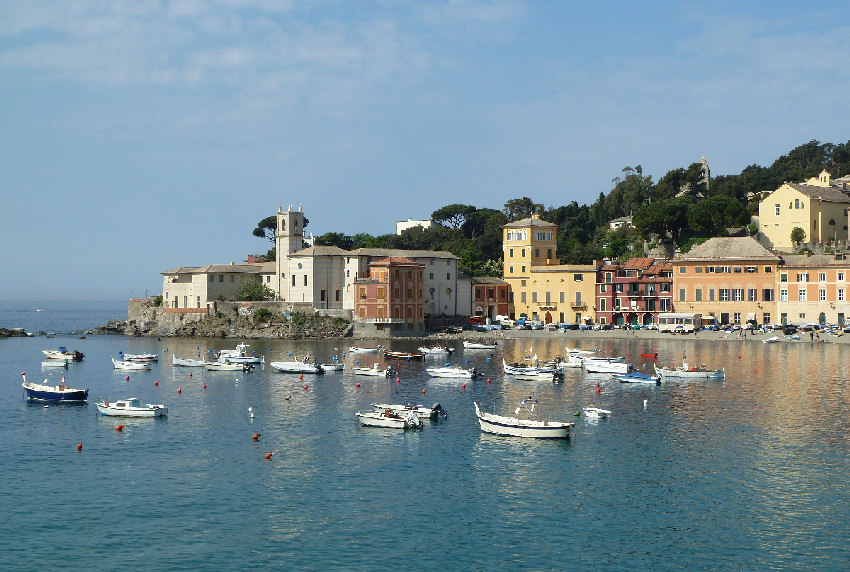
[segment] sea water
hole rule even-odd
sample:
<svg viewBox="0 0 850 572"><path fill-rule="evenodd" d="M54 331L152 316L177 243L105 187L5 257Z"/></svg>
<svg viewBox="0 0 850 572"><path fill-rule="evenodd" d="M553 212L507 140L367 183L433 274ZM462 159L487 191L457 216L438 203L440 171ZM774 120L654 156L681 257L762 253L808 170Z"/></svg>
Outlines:
<svg viewBox="0 0 850 572"><path fill-rule="evenodd" d="M736 340L664 339L570 340L605 355L623 355L645 372L653 363L638 356L652 343L662 365L676 365L685 349L690 363L727 368L726 380L675 381L655 386L616 383L607 375L568 370L563 383L517 382L501 374L501 362L521 360L531 349L542 358L564 354L565 338L555 333L538 340L502 341L495 352L458 349L448 360L394 361L401 373L390 379L331 373L321 376L274 373L268 362L312 356L326 363L336 354L347 366L389 363L376 354L345 355L349 341L300 342L245 340L267 363L249 374L171 367L171 354L211 360L214 350L234 347L241 340L148 338L64 335L0 340L0 484L0 567L19 570L76 569L429 569L846 569L850 558L848 346L799 342L764 344ZM511 415L521 398L535 397L541 417L577 423L571 441L540 441L484 435L476 423L473 401L488 411ZM450 416L415 433L357 426L355 412L369 410L371 402L441 404ZM26 402L19 383L22 370L32 382L43 379L89 389L89 404L60 406ZM127 397L169 406L166 419L118 419L98 416L93 402ZM85 359L60 372L41 368L41 350L61 346L84 352ZM147 372L115 371L109 358L120 353L156 353L160 360ZM424 367L446 363L477 367L485 376L473 381L429 378ZM574 414L590 404L612 411L610 420L590 420ZM395 341L391 349L413 350L416 342Z"/></svg>

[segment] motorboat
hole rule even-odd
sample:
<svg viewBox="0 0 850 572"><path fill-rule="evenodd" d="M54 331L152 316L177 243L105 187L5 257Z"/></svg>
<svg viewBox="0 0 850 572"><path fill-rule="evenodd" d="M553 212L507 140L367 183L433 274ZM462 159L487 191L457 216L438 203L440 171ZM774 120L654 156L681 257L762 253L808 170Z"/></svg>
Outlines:
<svg viewBox="0 0 850 572"><path fill-rule="evenodd" d="M418 415L414 411L406 412L404 415L395 413L388 409L383 411L365 412L357 412L356 415L362 426L369 427L380 427L406 430L409 429L422 429L423 423Z"/></svg>
<svg viewBox="0 0 850 572"><path fill-rule="evenodd" d="M337 372L344 371L344 363L335 362L328 364L321 364L321 366L325 371L326 373L331 372Z"/></svg>
<svg viewBox="0 0 850 572"><path fill-rule="evenodd" d="M141 405L139 398L128 398L112 402L103 401L96 404L99 414L107 416L142 417L162 417L167 416L168 409L165 405L151 404Z"/></svg>
<svg viewBox="0 0 850 572"><path fill-rule="evenodd" d="M70 352L69 353L65 347L59 347L58 350L41 350L47 360L70 361L82 361L84 354L78 351Z"/></svg>
<svg viewBox="0 0 850 572"><path fill-rule="evenodd" d="M615 358L594 358L592 359L585 359L583 362L584 369L589 373L605 373L626 374L633 370L633 367L629 364L623 361L619 361Z"/></svg>
<svg viewBox="0 0 850 572"><path fill-rule="evenodd" d="M552 373L542 372L522 372L513 374L513 379L520 381L539 381L555 383L557 379L556 375Z"/></svg>
<svg viewBox="0 0 850 572"><path fill-rule="evenodd" d="M380 351L381 347L380 345L375 348L369 348L355 347L353 346L349 347L349 353L354 354L373 353L377 354Z"/></svg>
<svg viewBox="0 0 850 572"><path fill-rule="evenodd" d="M632 373L620 374L616 374L612 375L613 378L621 383L639 383L660 385L661 383L660 377L656 375L650 375L639 372L630 372Z"/></svg>
<svg viewBox="0 0 850 572"><path fill-rule="evenodd" d="M585 416L591 419L606 419L610 417L611 411L598 408L594 407L585 407L583 410Z"/></svg>
<svg viewBox="0 0 850 572"><path fill-rule="evenodd" d="M247 373L252 372L255 364L237 362L235 363L228 360L224 362L203 362L203 365L207 371L241 371Z"/></svg>
<svg viewBox="0 0 850 572"><path fill-rule="evenodd" d="M82 402L87 401L88 389L79 389L71 388L64 384L66 378L62 377L59 385L51 386L47 384L47 379L44 380L44 384L39 384L28 382L25 376L25 372L22 372L22 386L26 393L28 399L32 400L66 402Z"/></svg>
<svg viewBox="0 0 850 572"><path fill-rule="evenodd" d="M41 362L42 367L53 368L58 367L68 369L68 361L66 360L61 361L57 360L47 360Z"/></svg>
<svg viewBox="0 0 850 572"><path fill-rule="evenodd" d="M780 341L780 340L779 336L772 336L761 341L764 343L775 343Z"/></svg>
<svg viewBox="0 0 850 572"><path fill-rule="evenodd" d="M250 355L247 350L248 344L241 343L233 350L220 350L218 353L218 361L221 362L229 361L232 363L241 363L260 364L264 363L264 356L257 356L252 353Z"/></svg>
<svg viewBox="0 0 850 572"><path fill-rule="evenodd" d="M146 362L151 362L158 361L158 356L155 354L146 353L140 354L124 354L123 352L119 352L119 359L123 361Z"/></svg>
<svg viewBox="0 0 850 572"><path fill-rule="evenodd" d="M116 360L115 358L111 358L115 369L128 370L150 370L150 364L143 362L137 362L121 360Z"/></svg>
<svg viewBox="0 0 850 572"><path fill-rule="evenodd" d="M426 372L432 377L451 378L474 379L479 375L479 372L474 368L467 369L460 366L447 366L443 367L426 368Z"/></svg>
<svg viewBox="0 0 850 572"><path fill-rule="evenodd" d="M388 366L385 370L379 369L379 363L375 363L370 367L353 367L352 372L356 375L382 377L387 377L395 375L396 371L392 366Z"/></svg>
<svg viewBox="0 0 850 572"><path fill-rule="evenodd" d="M324 374L325 370L321 365L314 363L307 363L300 361L281 361L279 362L271 362L270 365L275 371L282 373L299 373L320 374Z"/></svg>
<svg viewBox="0 0 850 572"><path fill-rule="evenodd" d="M424 353L391 351L384 350L384 357L390 359L424 359Z"/></svg>
<svg viewBox="0 0 850 572"><path fill-rule="evenodd" d="M440 416L444 417L448 416L447 412L437 403L430 407L408 404L404 405L386 404L373 403L372 407L379 411L388 411L400 415L404 415L409 412L416 413L420 419L426 419L437 420Z"/></svg>
<svg viewBox="0 0 850 572"><path fill-rule="evenodd" d="M495 342L476 342L465 340L463 342L463 347L466 349L490 350L494 350L498 344Z"/></svg>
<svg viewBox="0 0 850 572"><path fill-rule="evenodd" d="M515 411L516 417L502 416L481 411L477 402L474 402L475 409L479 422L481 430L485 432L499 435L532 438L563 439L568 439L575 423L541 420L529 418L523 418L517 417L523 410L528 417L534 416L535 400L529 399L523 399Z"/></svg>
<svg viewBox="0 0 850 572"><path fill-rule="evenodd" d="M685 355L683 355L682 368L655 367L656 374L659 375L662 380L666 378L703 379L721 379L725 378L725 372L724 368L718 369L708 369L704 363L695 368L689 366Z"/></svg>
<svg viewBox="0 0 850 572"><path fill-rule="evenodd" d="M194 367L205 367L205 362L201 360L191 359L178 358L175 354L172 354L172 362L173 366Z"/></svg>
<svg viewBox="0 0 850 572"><path fill-rule="evenodd" d="M422 353L427 357L437 357L451 355L454 351L455 348L451 347L441 346L432 346L430 347L422 346L418 348L418 351Z"/></svg>

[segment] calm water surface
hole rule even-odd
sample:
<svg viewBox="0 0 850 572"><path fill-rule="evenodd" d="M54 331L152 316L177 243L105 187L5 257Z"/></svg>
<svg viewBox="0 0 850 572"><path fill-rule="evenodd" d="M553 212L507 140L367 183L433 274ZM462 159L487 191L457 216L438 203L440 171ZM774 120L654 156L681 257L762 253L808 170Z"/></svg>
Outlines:
<svg viewBox="0 0 850 572"><path fill-rule="evenodd" d="M422 569L848 569L850 535L847 346L671 339L653 340L662 364L674 365L685 348L691 362L727 367L727 379L648 386L621 385L604 376L571 371L559 385L506 381L500 372L502 356L512 362L532 350L542 358L565 353L560 337L504 342L489 362L487 352L459 350L449 362L474 365L491 377L468 382L429 379L422 363L401 362L400 381L332 374L304 379L266 369L236 374L171 367L171 355L209 357L209 350L234 347L238 341L68 336L0 340L0 427L5 445L0 449L1 566L16 569L127 569L142 568L208 570L256 568L315 569L386 569L412 565ZM570 442L541 442L482 435L476 423L472 402L505 414L530 395L554 418L576 420L576 434ZM357 427L354 414L374 401L442 403L449 418L413 434ZM69 385L90 388L89 405L45 407L24 401L19 379L24 369L30 380L65 377ZM118 421L96 416L95 400L129 397L170 406L167 420L129 420L123 433L113 431ZM311 353L324 362L351 342L247 342L270 361ZM41 369L41 350L61 345L86 353L85 360L58 374ZM613 341L581 340L583 348L599 344L600 354L624 355L637 364L649 344L638 337ZM115 372L109 358L119 353L155 352L162 357L150 372ZM587 404L612 410L612 418L595 423L572 415ZM345 356L346 366L374 361L375 357ZM416 344L394 341L393 349L413 349Z"/></svg>

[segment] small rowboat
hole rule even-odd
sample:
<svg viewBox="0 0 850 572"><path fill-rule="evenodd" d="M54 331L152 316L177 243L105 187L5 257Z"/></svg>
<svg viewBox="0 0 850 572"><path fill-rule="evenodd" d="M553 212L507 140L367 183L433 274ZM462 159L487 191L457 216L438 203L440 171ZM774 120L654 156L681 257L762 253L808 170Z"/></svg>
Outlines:
<svg viewBox="0 0 850 572"><path fill-rule="evenodd" d="M124 361L145 362L151 362L158 361L158 356L154 354L145 353L141 354L124 354L123 352L119 352L119 358Z"/></svg>
<svg viewBox="0 0 850 572"><path fill-rule="evenodd" d="M64 384L65 378L62 377L60 385L52 386L27 382L24 371L21 373L23 380L22 386L27 394L27 398L31 400L66 402L83 402L87 400L88 390L71 388Z"/></svg>
<svg viewBox="0 0 850 572"><path fill-rule="evenodd" d="M149 364L144 362L137 362L118 360L111 358L115 369L128 370L149 370L150 368Z"/></svg>
<svg viewBox="0 0 850 572"><path fill-rule="evenodd" d="M422 429L423 425L422 421L416 413L411 411L401 415L387 409L379 412L359 412L355 414L363 427L380 427L406 430L407 429Z"/></svg>
<svg viewBox="0 0 850 572"><path fill-rule="evenodd" d="M542 420L503 416L480 411L478 404L474 402L476 414L482 431L500 435L531 438L558 439L569 439L571 431L574 427L573 423ZM531 400L522 400L514 413L518 416L522 407L528 414L532 414L534 407L528 405Z"/></svg>
<svg viewBox="0 0 850 572"><path fill-rule="evenodd" d="M650 353L642 353L640 354L641 358L648 359L654 359L658 358L658 352L654 352Z"/></svg>
<svg viewBox="0 0 850 572"><path fill-rule="evenodd" d="M585 416L592 419L606 419L610 417L611 411L598 408L594 407L585 407L584 412Z"/></svg>
<svg viewBox="0 0 850 572"><path fill-rule="evenodd" d="M165 405L149 404L141 405L139 398L127 398L129 399L119 400L113 403L103 401L96 404L99 414L107 416L144 417L162 417L167 416L168 409Z"/></svg>
<svg viewBox="0 0 850 572"><path fill-rule="evenodd" d="M424 354L422 353L408 352L388 351L384 351L384 357L390 359L424 359Z"/></svg>

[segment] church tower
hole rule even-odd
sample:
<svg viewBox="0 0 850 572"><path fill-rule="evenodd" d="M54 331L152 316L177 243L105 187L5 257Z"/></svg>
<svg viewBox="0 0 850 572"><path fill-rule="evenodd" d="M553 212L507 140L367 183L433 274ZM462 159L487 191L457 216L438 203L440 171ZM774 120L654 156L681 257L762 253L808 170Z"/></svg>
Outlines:
<svg viewBox="0 0 850 572"><path fill-rule="evenodd" d="M710 182L710 172L708 164L706 159L704 155L703 155L701 160L701 164L703 176L703 181L705 185L706 192L710 191L709 190Z"/></svg>
<svg viewBox="0 0 850 572"><path fill-rule="evenodd" d="M289 268L289 258L291 254L303 249L304 239L304 215L300 204L297 212L293 210L290 204L287 210L283 211L281 206L277 212L277 220L275 240L276 256L276 274L277 296L280 300L286 286L286 274Z"/></svg>

